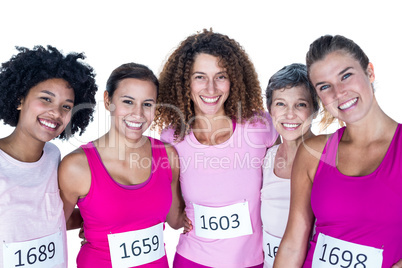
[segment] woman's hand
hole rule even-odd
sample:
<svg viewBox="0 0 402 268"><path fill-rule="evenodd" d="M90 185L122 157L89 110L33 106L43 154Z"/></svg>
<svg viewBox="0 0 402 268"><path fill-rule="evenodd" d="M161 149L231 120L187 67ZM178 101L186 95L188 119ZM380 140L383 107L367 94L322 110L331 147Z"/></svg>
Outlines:
<svg viewBox="0 0 402 268"><path fill-rule="evenodd" d="M185 234L189 232L193 229L192 222L187 216L184 212L183 222L184 226L183 234ZM399 268L398 266L397 268Z"/></svg>
<svg viewBox="0 0 402 268"><path fill-rule="evenodd" d="M79 238L83 239L82 240L81 242L81 246L82 246L87 243L87 239L86 241L84 230L83 225L83 223L79 231Z"/></svg>

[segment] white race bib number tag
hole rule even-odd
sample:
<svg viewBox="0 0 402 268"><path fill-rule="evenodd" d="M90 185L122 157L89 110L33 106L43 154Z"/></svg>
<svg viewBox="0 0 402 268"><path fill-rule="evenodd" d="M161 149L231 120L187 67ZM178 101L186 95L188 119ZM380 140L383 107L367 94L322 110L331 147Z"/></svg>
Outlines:
<svg viewBox="0 0 402 268"><path fill-rule="evenodd" d="M63 236L61 231L57 232L57 233L44 237L28 241L11 243L3 243L3 267L22 267L26 268L49 267L53 267L64 262L64 249Z"/></svg>
<svg viewBox="0 0 402 268"><path fill-rule="evenodd" d="M245 202L227 206L214 208L215 207L209 207L193 204L194 208L195 221L194 225L196 235L200 237L212 239L224 239L253 234L251 223L248 202Z"/></svg>
<svg viewBox="0 0 402 268"><path fill-rule="evenodd" d="M264 231L263 232L263 247L265 255L265 260L272 268L281 240L281 238L275 237Z"/></svg>
<svg viewBox="0 0 402 268"><path fill-rule="evenodd" d="M352 267L355 268L378 268L382 266L383 256L383 250L367 246L356 244L331 237L320 233L318 238L313 257L313 262L312 267L317 268Z"/></svg>
<svg viewBox="0 0 402 268"><path fill-rule="evenodd" d="M108 239L110 251L112 266L121 268L137 266L149 263L157 260L163 257L165 253L163 235L163 222L156 225L145 229L121 233L108 235Z"/></svg>

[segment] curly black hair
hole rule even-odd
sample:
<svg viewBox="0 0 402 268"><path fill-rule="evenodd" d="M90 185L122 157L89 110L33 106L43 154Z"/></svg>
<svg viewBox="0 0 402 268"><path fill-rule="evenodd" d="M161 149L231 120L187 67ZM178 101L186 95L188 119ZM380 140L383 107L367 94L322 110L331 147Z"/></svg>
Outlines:
<svg viewBox="0 0 402 268"><path fill-rule="evenodd" d="M93 68L81 61L85 59L84 53L78 53L72 52L65 56L58 50L54 47L47 45L47 49L42 46L36 46L31 50L24 47L15 47L20 52L15 55L8 61L1 65L0 74L0 118L7 124L15 127L18 123L20 113L17 109L21 99L25 98L31 88L44 81L49 79L58 78L65 79L73 89L75 96L74 106L71 121L64 131L57 137L61 139L66 139L78 131L80 136L84 132L89 122L93 120L93 113L96 102L95 97L97 90L97 86L94 79L95 75Z"/></svg>

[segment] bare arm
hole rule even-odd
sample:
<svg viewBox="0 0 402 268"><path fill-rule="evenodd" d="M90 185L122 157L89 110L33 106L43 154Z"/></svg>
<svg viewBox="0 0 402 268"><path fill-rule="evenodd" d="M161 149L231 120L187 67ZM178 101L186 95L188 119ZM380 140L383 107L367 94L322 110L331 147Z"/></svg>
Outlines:
<svg viewBox="0 0 402 268"><path fill-rule="evenodd" d="M298 268L302 267L307 253L308 243L314 221L314 217L311 206L311 193L313 181L319 160L316 154L311 154L311 150L322 152L321 146L323 137L319 137L308 141L300 146L296 155L292 170L291 181L291 197L288 223L274 263L274 267L278 268Z"/></svg>
<svg viewBox="0 0 402 268"><path fill-rule="evenodd" d="M80 212L78 208L74 208L74 209L71 215L66 223L66 229L68 230L77 229L82 227L83 220L81 216Z"/></svg>
<svg viewBox="0 0 402 268"><path fill-rule="evenodd" d="M172 195L172 202L171 207L167 216L166 220L170 226L174 229L178 229L184 226L184 219L185 215L184 210L185 205L182 196L181 192L179 179L180 173L179 160L177 152L173 146L165 146L169 160L172 172L172 181L171 185Z"/></svg>
<svg viewBox="0 0 402 268"><path fill-rule="evenodd" d="M84 153L80 149L64 157L59 166L58 172L58 176L60 191L60 195L63 202L63 206L66 222L67 230L81 227L82 219L78 209L75 209L78 199L84 197L89 191L91 180L90 170Z"/></svg>
<svg viewBox="0 0 402 268"><path fill-rule="evenodd" d="M400 260L395 264L390 268L402 268L402 259Z"/></svg>

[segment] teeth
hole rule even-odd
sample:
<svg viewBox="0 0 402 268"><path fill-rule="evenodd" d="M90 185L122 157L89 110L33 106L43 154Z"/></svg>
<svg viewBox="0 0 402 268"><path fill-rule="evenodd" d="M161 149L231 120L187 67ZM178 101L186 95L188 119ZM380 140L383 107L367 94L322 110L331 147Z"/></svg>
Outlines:
<svg viewBox="0 0 402 268"><path fill-rule="evenodd" d="M216 102L219 98L219 96L214 98L208 98L201 96L199 97L204 101L208 103L212 103Z"/></svg>
<svg viewBox="0 0 402 268"><path fill-rule="evenodd" d="M54 127L55 129L57 125L53 123L43 120L40 120L40 123L46 126L54 129Z"/></svg>
<svg viewBox="0 0 402 268"><path fill-rule="evenodd" d="M295 128L299 126L301 124L294 124L284 123L283 126L289 128Z"/></svg>
<svg viewBox="0 0 402 268"><path fill-rule="evenodd" d="M350 107L355 103L357 102L357 98L355 98L339 106L338 108L342 110L346 109Z"/></svg>
<svg viewBox="0 0 402 268"><path fill-rule="evenodd" d="M137 123L126 121L124 122L130 127L137 128L141 127L143 123Z"/></svg>

